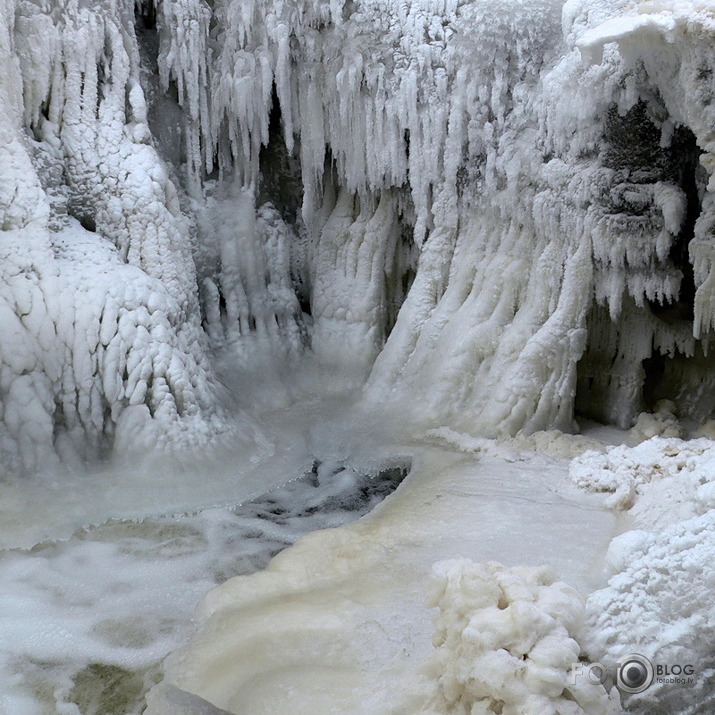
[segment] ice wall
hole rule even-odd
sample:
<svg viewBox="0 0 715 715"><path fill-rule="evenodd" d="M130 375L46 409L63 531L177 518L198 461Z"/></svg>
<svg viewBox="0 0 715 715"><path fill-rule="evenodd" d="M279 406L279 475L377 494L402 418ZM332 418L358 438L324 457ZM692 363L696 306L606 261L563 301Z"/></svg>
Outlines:
<svg viewBox="0 0 715 715"><path fill-rule="evenodd" d="M603 455L588 451L571 463L570 471L573 481L588 490L610 493L605 502L613 509L627 511L630 529L612 540L605 560L610 578L607 586L590 594L587 603L587 628L582 643L589 656L611 666L626 652L642 653L655 664L691 663L693 671L685 683L672 675L658 678L644 693L629 696L625 704L631 713L712 711L714 698L715 664L711 647L713 626L711 596L715 575L713 567L713 530L715 523L715 492L713 476L713 439L702 438L685 441L668 435L654 437L632 448L622 445L610 447Z"/></svg>
<svg viewBox="0 0 715 715"><path fill-rule="evenodd" d="M311 337L318 358L351 370L373 366L366 390L367 402L405 404L420 396L419 420L430 425L447 421L486 434L573 426L573 405L588 415L626 425L660 396L692 403L694 383L707 379L700 358L708 349L700 308L705 270L689 251L696 219L701 226L707 166L698 159L703 146L695 118L673 111L654 71L610 45L592 66L600 25L622 16L641 17L651 6L634 2L425 2L222 3L215 9L214 56L208 87L191 65L172 65L185 106L209 106L210 123L197 118L195 146L203 147L205 171L238 169L245 185L262 183L261 146L271 140L271 112L280 109L281 143L298 158L303 194L298 224L304 259L296 273L315 321ZM704 417L714 405L700 400L693 416ZM677 394L662 394L667 383L678 385Z"/></svg>
<svg viewBox="0 0 715 715"><path fill-rule="evenodd" d="M647 311L634 293L635 304L625 305L625 325L609 326L602 316L593 315L599 331L610 330L610 338L600 341L615 344L614 377L625 387L619 399L613 389L600 411L607 417L620 410L623 425L633 418L638 388L644 384L648 392L648 367L656 368L650 385L652 402L662 397L675 399L681 410L700 420L712 413L712 379L706 366L713 318L712 228L713 224L712 139L713 111L708 98L712 91L712 3L647 2L628 5L615 17L600 16L597 25L587 30L576 40L587 62L604 62L604 56L618 47L620 62L629 79L631 100L619 122L626 132L621 141L631 165L631 180L639 183L638 191L652 187L656 206L661 208L663 232L655 241L655 252L660 262L666 254L677 270L670 276L670 287L661 286L662 296L653 295L653 288L646 290ZM636 111L648 116L650 140L629 121ZM633 194L623 194L622 201L631 205L631 214L643 214L642 208L633 207ZM664 242L666 232L675 237ZM628 399L629 391L636 399Z"/></svg>
<svg viewBox="0 0 715 715"><path fill-rule="evenodd" d="M707 352L713 319L711 153L711 25L709 4L587 0L459 1L312 0L300 4L270 0L162 0L152 3L3 0L3 152L1 203L6 246L2 359L3 448L14 468L32 469L52 460L96 456L150 433L145 442L203 443L237 428L228 416L206 355L209 348L258 365L296 365L307 354L348 383L365 384L365 401L382 409L392 405L426 427L447 424L482 435L574 427L573 411L628 426L643 409L667 397L699 419L715 410Z"/></svg>
<svg viewBox="0 0 715 715"><path fill-rule="evenodd" d="M177 191L152 144L139 77L132 7L111 2L82 7L74 3L2 2L0 65L1 128L0 239L3 253L0 324L0 446L6 471L33 471L61 460L71 463L107 454L114 444L121 451L149 446L184 447L208 443L235 428L225 411L204 352L189 223L180 208Z"/></svg>
<svg viewBox="0 0 715 715"><path fill-rule="evenodd" d="M600 36L596 27L609 18L645 9L636 3L568 2L558 29L552 8L531 3L513 4L496 18L484 5L474 33L497 54L496 65L473 63L474 54L463 59L478 86L488 85L490 71L508 78L507 98L491 93L487 100L456 91L452 103L462 102L472 126L497 139L480 158L467 142L465 155L486 174L485 184L470 181L464 191L472 196L451 233L436 226L423 249L417 276L394 330L372 373L370 387L374 393L420 391L428 423L444 419L487 434L569 426L575 397L579 412L628 427L641 409L669 396L701 418L713 408L695 382L708 381L700 357L708 348L707 332L699 328L705 273L695 267L698 240L691 241L704 222L706 170L697 157L703 145L690 118L671 110L655 71L608 46L595 66L587 48ZM520 12L542 17L547 31L531 34L522 60L512 48L514 35L533 29ZM496 113L496 121L476 123L472 118L480 108ZM511 64L499 72L500 46ZM496 31L502 23L511 23L515 29ZM691 294L697 288L694 313Z"/></svg>

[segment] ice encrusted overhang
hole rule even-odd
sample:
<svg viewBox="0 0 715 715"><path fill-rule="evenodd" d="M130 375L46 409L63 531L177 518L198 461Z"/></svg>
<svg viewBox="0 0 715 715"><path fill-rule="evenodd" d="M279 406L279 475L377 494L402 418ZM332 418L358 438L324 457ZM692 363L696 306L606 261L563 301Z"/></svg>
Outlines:
<svg viewBox="0 0 715 715"><path fill-rule="evenodd" d="M468 184L469 203L463 202L451 233L438 223L424 246L415 283L370 379L374 394L408 387L405 393L419 394L427 423L446 420L487 434L570 426L574 402L581 414L628 427L640 411L663 397L676 399L681 409L701 418L713 410L706 355L708 339L702 304L695 299L695 331L693 327L693 292L705 279L693 235L704 225L707 208L701 210L706 175L699 161L701 144L691 118L674 113L642 62L624 58L610 45L598 65L582 60L591 30L614 16L637 11L638 3L568 2L563 9L564 45L551 34L545 61L535 77L510 71L511 96L521 101L500 111L495 95L463 102L467 114L484 105L496 110L498 120L481 128L501 138L477 166L493 168L497 182ZM485 63L471 68L477 84L486 84L493 67ZM538 43L531 42L528 69L538 66ZM484 43L485 28L499 23L494 19L475 24ZM508 16L518 22L519 10L512 5ZM505 32L493 44L508 46Z"/></svg>
<svg viewBox="0 0 715 715"><path fill-rule="evenodd" d="M448 424L484 435L573 426L574 400L583 413L625 425L656 397L673 397L705 417L714 407L699 386L711 379L704 355L713 318L709 294L711 201L699 162L710 171L708 8L695 5L648 14L649 3L539 0L387 2L383 0L283 2L267 0L160 0L154 3L2 0L3 171L0 200L3 231L2 448L13 468L35 469L45 461L94 456L138 440L170 446L200 444L241 429L228 414L206 355L208 346L234 353L238 361L298 361L310 350L320 363L366 383L366 402L395 405L422 425ZM607 21L614 20L623 54L608 44L599 65L582 61L581 51L615 38Z"/></svg>
<svg viewBox="0 0 715 715"><path fill-rule="evenodd" d="M715 316L713 260L715 248L715 220L713 196L713 128L715 124L713 93L715 6L712 2L645 2L626 5L618 15L584 31L576 41L587 63L601 63L617 48L620 61L628 73L624 95L631 97L619 110L626 151L633 157L650 144L649 156L631 166L631 177L638 173L639 193L651 185L662 216L663 230L654 243L658 260L667 257L665 276L651 263L644 281L646 304L629 288L636 305L627 299L619 321L611 322L595 317L601 344L591 351L590 380L603 362L603 345L611 342L615 381L621 385L620 394L606 386L606 398L597 409L599 417L628 425L637 409L662 397L675 399L681 411L699 420L713 412L713 378L707 355ZM633 249L627 257L628 274L633 275L633 253L639 250L632 231L628 241ZM606 266L604 285L613 277L614 260L600 261ZM632 187L626 187L631 196L621 191L624 204L634 203ZM644 137L644 120L651 137ZM615 319L614 304L610 302L611 317ZM617 336L619 323L623 336Z"/></svg>

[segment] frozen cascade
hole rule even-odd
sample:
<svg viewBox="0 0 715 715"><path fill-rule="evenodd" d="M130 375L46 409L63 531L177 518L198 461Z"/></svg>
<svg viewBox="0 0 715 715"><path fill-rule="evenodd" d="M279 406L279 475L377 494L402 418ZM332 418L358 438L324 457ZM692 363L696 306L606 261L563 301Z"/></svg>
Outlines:
<svg viewBox="0 0 715 715"><path fill-rule="evenodd" d="M389 425L402 440L441 435L480 451L483 437L527 436L545 430L576 431L575 413L613 425L648 429L639 413L666 403L683 416L702 422L715 414L715 374L708 358L715 319L715 149L713 108L715 5L709 0L143 0L0 0L0 454L5 474L80 473L87 463L149 451L185 454L270 452L271 446L247 411L340 391L358 395L354 413ZM671 533L711 532L708 513ZM670 559L662 535L654 534L642 550ZM348 536L335 537L349 553Z"/></svg>
<svg viewBox="0 0 715 715"><path fill-rule="evenodd" d="M5 7L16 19L5 85L15 107L16 151L27 151L42 192L36 201L49 204L47 241L60 253L70 216L116 248L117 261L140 269L158 284L138 291L149 315L162 300L177 354L138 368L121 386L112 368L123 358L88 368L73 364L74 382L97 383L92 418L61 396L76 385L39 369L38 378L62 409L45 414L23 438L44 442L43 454L59 453L64 431L109 445L124 408L135 407L123 421L143 425L164 404L166 434L191 413L194 435L232 430L205 357L206 342L199 320L213 343L240 346L239 352L299 357L308 343L319 360L364 375L373 366L366 392L368 402L397 402L419 393L424 401L419 420L428 425L445 422L486 435L573 425L573 406L602 419L629 424L643 407L644 361L658 354L684 374L707 349L710 322L707 170L707 109L674 90L696 92L701 80L669 81L704 53L695 43L670 43L672 53L643 57L628 21L612 20L618 30L593 30L610 15L637 11L637 4L566 3L543 1L502 4L443 2L387 4L224 2L211 9L202 0L139 5L150 29L135 31L133 6L109 2L91 10L68 3L51 8L24 2ZM256 200L266 201L262 146L282 141L286 156L296 155L303 190L301 215L290 217ZM179 124L180 148L151 136L163 118ZM629 49L620 54L609 44L598 66L582 62L599 43L616 38ZM657 308L687 302L687 280L694 281L694 316ZM694 136L689 159L676 165L689 131ZM110 355L131 349L135 334L125 334ZM144 311L131 307L141 346ZM20 195L11 190L5 203L18 212ZM302 290L312 316L306 321L297 294ZM8 426L4 443L17 442L18 427ZM7 387L19 370L5 361ZM626 140L635 131L640 143L636 152ZM108 309L103 341L115 317ZM700 418L714 406L700 400ZM101 340L84 351L97 356ZM11 171L8 188L22 180ZM154 61L159 80L145 69ZM154 32L154 58L146 56ZM280 129L270 129L276 111ZM44 263L58 270L59 258Z"/></svg>
<svg viewBox="0 0 715 715"><path fill-rule="evenodd" d="M138 55L126 9L110 4L92 9L71 3L55 7L7 2L3 3L2 82L2 195L1 199L3 260L1 385L3 398L0 442L8 471L34 471L61 458L70 463L100 455L115 444L119 451L157 444L174 448L202 445L237 429L228 414L204 352L188 221L180 209L177 192L151 143L144 98L138 79ZM6 33L13 23L17 29L12 38Z"/></svg>
<svg viewBox="0 0 715 715"><path fill-rule="evenodd" d="M17 469L31 470L58 457L99 455L151 432L148 443L195 444L253 429L232 417L207 359L207 348L228 347L241 359L295 364L306 351L359 385L368 373L365 403L401 406L419 394L422 408L415 420L428 427L447 422L473 433L492 435L550 428L573 429L574 400L582 413L628 426L656 392L659 370L680 384L676 401L687 403L696 382L713 381L703 366L711 324L709 108L705 101L708 28L707 10L671 12L657 4L546 1L490 3L424 0L408 3L318 1L305 3L184 0L151 3L104 2L91 8L68 1L50 4L19 1L4 4L3 91L7 105L3 197L4 242L20 231L29 237L11 259L35 266L34 279L6 266L7 335L3 365L3 449ZM81 308L42 307L43 282L69 279ZM99 286L87 261L126 279ZM299 211L286 210L281 188L293 181ZM708 417L715 402L698 398L693 417ZM639 41L642 34L663 36L663 53ZM264 146L278 147L268 161Z"/></svg>

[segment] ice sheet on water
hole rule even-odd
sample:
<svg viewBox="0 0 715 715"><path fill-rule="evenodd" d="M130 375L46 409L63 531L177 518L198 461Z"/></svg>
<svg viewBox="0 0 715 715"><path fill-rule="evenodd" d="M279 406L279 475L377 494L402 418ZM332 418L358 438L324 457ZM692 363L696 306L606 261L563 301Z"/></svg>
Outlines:
<svg viewBox="0 0 715 715"><path fill-rule="evenodd" d="M433 563L458 556L477 562L498 559L506 565L551 563L559 577L586 590L593 587L594 553L603 553L612 533L614 518L596 505L599 499L568 486L565 461L525 451L509 461L498 455L501 444L477 453L448 450L443 444L418 450L409 476L400 489L362 520L336 530L314 532L277 557L265 571L228 581L206 595L198 612L198 628L188 645L173 654L167 664L165 682L197 695L230 712L340 712L356 714L449 712L443 702L427 708L439 675L427 676L421 667L431 655L432 617L425 605ZM514 589L514 618L492 630L477 628L460 635L469 618L482 591L469 580L479 567L470 562L463 572L454 568L454 590L443 603L454 639L444 651L444 684L450 698L463 683L466 703L480 686L468 673L473 661L471 647L484 631L495 648L484 653L494 694L502 681L508 691L508 667L499 656L499 636L509 639L514 625L514 641L534 642L546 619L537 613L529 586ZM554 670L535 668L534 682L514 696L514 713L529 693L546 691L559 698L569 668L561 662ZM553 612L563 609L562 624L578 617L579 599L568 587L557 587L553 594L564 593ZM551 652L540 655L568 658L577 646L560 630ZM524 634L513 624L523 615ZM543 570L524 569L523 574L544 574Z"/></svg>

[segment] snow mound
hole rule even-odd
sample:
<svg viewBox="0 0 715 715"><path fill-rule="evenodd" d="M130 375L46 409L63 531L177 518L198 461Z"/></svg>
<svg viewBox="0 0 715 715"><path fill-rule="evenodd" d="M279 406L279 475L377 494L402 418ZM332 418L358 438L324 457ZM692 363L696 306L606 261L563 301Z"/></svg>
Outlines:
<svg viewBox="0 0 715 715"><path fill-rule="evenodd" d="M677 408L671 400L662 400L655 404L653 412L642 412L638 417L635 424L629 432L631 437L634 441L646 440L655 436L684 438L684 431L677 418Z"/></svg>
<svg viewBox="0 0 715 715"><path fill-rule="evenodd" d="M712 594L715 589L715 510L702 515L676 523L655 534L638 531L630 531L614 539L609 549L608 561L617 571L606 588L594 592L587 600L589 630L583 644L592 659L612 667L620 656L633 652L643 654L655 664L694 665L694 683L689 686L657 679L644 693L630 697L627 711L638 713L677 713L712 712L715 707L715 658L712 647L715 637L715 610Z"/></svg>
<svg viewBox="0 0 715 715"><path fill-rule="evenodd" d="M634 528L611 541L605 561L611 574L607 587L593 593L587 600L587 625L582 644L591 659L612 668L619 658L629 653L643 654L656 666L656 680L645 692L630 697L627 703L629 713L681 713L712 712L715 701L715 660L712 649L715 621L712 596L715 578L715 442L706 438L686 440L656 436L634 447L609 447L604 454L586 453L571 463L570 474L576 484L592 491L612 492L606 503L616 509L628 509ZM693 683L682 683L672 676L658 675L657 666L693 665Z"/></svg>
<svg viewBox="0 0 715 715"><path fill-rule="evenodd" d="M605 500L608 507L621 510L631 509L631 516L644 528L650 528L701 514L715 506L715 483L712 476L715 472L715 442L706 438L701 438L687 441L675 438L654 437L634 447L622 445L609 447L605 453L587 452L572 461L569 469L571 478L577 485L590 491L613 493Z"/></svg>
<svg viewBox="0 0 715 715"><path fill-rule="evenodd" d="M571 683L570 669L578 660L581 648L573 637L579 626L584 604L578 592L562 582L554 582L547 568L516 567L508 568L494 562L478 564L464 558L436 563L433 574L434 582L428 605L440 609L433 641L437 650L426 667L436 682L435 693L428 707L428 712L474 713L500 712L504 715L523 713L545 715L549 713L588 713L592 715L609 712L609 698L603 686L596 687L585 681Z"/></svg>

